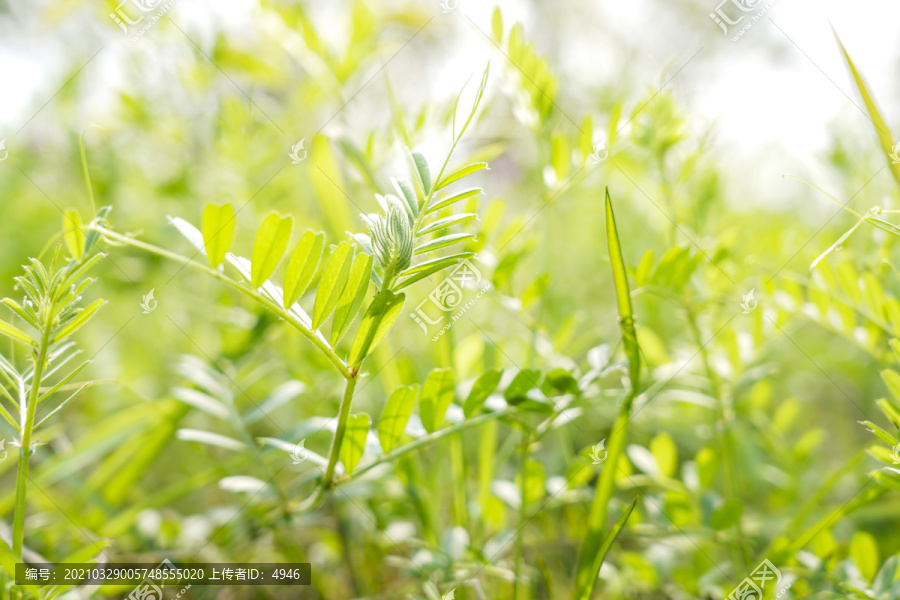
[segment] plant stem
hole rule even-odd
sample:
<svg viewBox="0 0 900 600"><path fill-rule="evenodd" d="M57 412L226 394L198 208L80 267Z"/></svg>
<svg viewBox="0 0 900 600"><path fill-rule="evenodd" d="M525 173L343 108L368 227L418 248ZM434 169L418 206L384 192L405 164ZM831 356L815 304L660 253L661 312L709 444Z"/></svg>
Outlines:
<svg viewBox="0 0 900 600"><path fill-rule="evenodd" d="M518 518L516 542L515 547L515 572L514 581L513 600L518 600L520 596L521 573L523 558L523 539L525 523L527 480L527 469L528 451L530 444L530 437L528 433L523 430L523 439L521 439L519 476L520 480L519 490L520 494L520 504L518 514Z"/></svg>
<svg viewBox="0 0 900 600"><path fill-rule="evenodd" d="M344 394L340 406L337 426L333 440L329 456L329 460L322 484L325 489L332 489L334 486L334 473L340 452L346 428L351 412L353 394L357 380L357 376L353 376L347 379Z"/></svg>
<svg viewBox="0 0 900 600"><path fill-rule="evenodd" d="M28 475L31 450L31 439L36 411L37 401L40 395L40 386L48 353L49 345L50 328L49 323L43 330L34 365L34 372L27 402L25 423L22 428L19 468L17 478L14 517L13 540L13 552L21 561L24 542L24 529Z"/></svg>

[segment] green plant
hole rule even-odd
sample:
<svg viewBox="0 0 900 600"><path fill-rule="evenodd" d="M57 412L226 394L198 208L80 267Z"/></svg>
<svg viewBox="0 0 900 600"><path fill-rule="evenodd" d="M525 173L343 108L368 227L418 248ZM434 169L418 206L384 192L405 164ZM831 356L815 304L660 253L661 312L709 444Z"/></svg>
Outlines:
<svg viewBox="0 0 900 600"><path fill-rule="evenodd" d="M15 364L21 360L14 355L7 357L0 355L0 393L18 415L17 419L0 404L0 413L18 434L19 458L15 500L12 553L21 560L24 545L26 503L30 461L42 426L92 383L75 381L75 377L92 361L85 361L73 368L68 365L79 353L69 338L89 321L106 302L99 298L82 307L83 294L94 280L86 275L106 254L91 252L97 235L85 235L77 211L66 211L64 220L65 238L71 258L61 258L61 244L57 245L52 260L46 265L36 258L24 267L24 274L15 278L16 288L23 293L23 301L7 297L1 301L23 324L24 330L9 322L0 321L0 333L27 348L30 367L24 370ZM60 391L69 395L48 412L40 415L39 408L46 408ZM106 217L104 211L97 219Z"/></svg>

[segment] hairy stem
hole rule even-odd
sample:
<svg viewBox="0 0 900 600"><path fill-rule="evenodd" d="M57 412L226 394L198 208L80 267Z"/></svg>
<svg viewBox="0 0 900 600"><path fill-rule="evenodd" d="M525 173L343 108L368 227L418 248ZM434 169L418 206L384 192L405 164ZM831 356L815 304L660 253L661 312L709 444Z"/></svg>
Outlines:
<svg viewBox="0 0 900 600"><path fill-rule="evenodd" d="M25 421L22 428L19 468L17 477L14 516L13 539L13 552L21 561L24 542L24 528L26 505L27 486L31 449L31 441L38 398L40 397L40 387L47 358L49 346L50 326L48 325L43 329L34 364L34 372L27 402Z"/></svg>
<svg viewBox="0 0 900 600"><path fill-rule="evenodd" d="M332 489L334 486L334 473L339 456L347 424L350 416L354 389L358 378L354 376L347 379L344 394L340 406L338 421L329 456L329 460L326 471L322 480L322 484L325 489Z"/></svg>

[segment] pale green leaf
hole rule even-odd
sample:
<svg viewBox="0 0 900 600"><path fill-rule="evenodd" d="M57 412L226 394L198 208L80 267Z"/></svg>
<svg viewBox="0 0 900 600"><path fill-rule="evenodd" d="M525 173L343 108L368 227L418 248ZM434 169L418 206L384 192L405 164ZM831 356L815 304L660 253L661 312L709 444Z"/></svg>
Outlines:
<svg viewBox="0 0 900 600"><path fill-rule="evenodd" d="M290 239L294 219L290 216L282 217L276 213L271 213L263 222L257 234L253 248L251 264L251 281L254 288L260 288L275 271L283 256Z"/></svg>
<svg viewBox="0 0 900 600"><path fill-rule="evenodd" d="M428 165L423 155L418 152L412 152L411 157L413 162L415 174L424 194L427 195L431 192L431 177Z"/></svg>
<svg viewBox="0 0 900 600"><path fill-rule="evenodd" d="M202 218L201 229L203 237L205 250L210 264L213 268L217 268L224 260L226 254L231 248L234 239L236 227L235 212L232 204L228 203L223 205L209 204L205 207Z"/></svg>
<svg viewBox="0 0 900 600"><path fill-rule="evenodd" d="M469 175L488 168L488 164L485 162L479 162L468 165L445 177L435 185L435 191L439 190Z"/></svg>
<svg viewBox="0 0 900 600"><path fill-rule="evenodd" d="M28 335L12 325L9 324L4 321L0 320L0 334L6 335L14 340L36 346L36 342L31 339Z"/></svg>
<svg viewBox="0 0 900 600"><path fill-rule="evenodd" d="M106 302L106 300L98 299L88 305L65 325L57 330L53 338L54 342L62 340L71 335L85 324Z"/></svg>
<svg viewBox="0 0 900 600"><path fill-rule="evenodd" d="M353 260L353 246L347 242L341 242L334 250L325 267L318 285L312 317L312 329L317 329L330 315L338 304L349 277Z"/></svg>
<svg viewBox="0 0 900 600"><path fill-rule="evenodd" d="M336 307L332 324L331 345L336 346L339 341L350 327L365 298L369 285L373 261L371 256L361 253L356 256L351 267L349 277Z"/></svg>
<svg viewBox="0 0 900 600"><path fill-rule="evenodd" d="M395 295L390 290L384 290L378 293L368 308L357 330L352 346L348 362L352 369L356 369L362 361L380 342L392 327L401 312L405 297L403 293Z"/></svg>
<svg viewBox="0 0 900 600"><path fill-rule="evenodd" d="M425 242L414 249L414 254L416 255L444 248L455 244L473 240L476 236L471 233L457 233L450 234Z"/></svg>
<svg viewBox="0 0 900 600"><path fill-rule="evenodd" d="M469 188L456 193L441 199L433 199L423 211L426 215L452 205L456 203L476 195L482 192L482 188Z"/></svg>
<svg viewBox="0 0 900 600"><path fill-rule="evenodd" d="M463 406L466 418L470 418L478 413L486 400L495 389L499 383L502 376L502 370L498 369L491 369L481 374L475 382L466 399Z"/></svg>
<svg viewBox="0 0 900 600"><path fill-rule="evenodd" d="M419 403L420 418L426 431L431 434L438 429L443 422L446 412L454 397L454 378L452 369L434 369L428 376L422 387Z"/></svg>
<svg viewBox="0 0 900 600"><path fill-rule="evenodd" d="M80 260L84 253L85 247L85 235L83 229L83 223L79 212L73 209L67 209L64 214L64 236L67 247L72 255L76 260Z"/></svg>
<svg viewBox="0 0 900 600"><path fill-rule="evenodd" d="M369 415L365 413L359 413L350 416L347 423L344 437L340 452L340 457L346 473L350 473L355 469L363 455L367 436L371 422Z"/></svg>
<svg viewBox="0 0 900 600"><path fill-rule="evenodd" d="M383 450L386 454L396 447L402 436L411 414L418 394L418 385L399 387L393 391L385 404L378 426L378 435Z"/></svg>
<svg viewBox="0 0 900 600"><path fill-rule="evenodd" d="M322 257L325 241L325 234L321 232L306 231L301 237L291 257L285 274L283 296L285 308L290 308L303 295L316 272L317 267Z"/></svg>

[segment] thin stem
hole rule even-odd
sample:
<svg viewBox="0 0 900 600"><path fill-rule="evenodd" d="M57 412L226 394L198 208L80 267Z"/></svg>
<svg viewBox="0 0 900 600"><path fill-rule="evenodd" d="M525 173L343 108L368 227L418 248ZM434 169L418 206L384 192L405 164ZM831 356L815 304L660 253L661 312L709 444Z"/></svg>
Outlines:
<svg viewBox="0 0 900 600"><path fill-rule="evenodd" d="M358 378L354 376L347 379L343 398L341 402L337 425L330 452L328 465L321 485L326 489L331 489L335 486L334 477L334 473L342 444L347 424L350 416L354 389Z"/></svg>
<svg viewBox="0 0 900 600"><path fill-rule="evenodd" d="M311 341L332 363L344 378L350 378L354 375L341 358L321 339L288 311L257 291L229 278L220 272L176 253L164 249L117 233L96 224L90 224L87 228L98 232L103 236L121 243L132 246L197 269L229 285L235 289L259 302L271 311L286 321Z"/></svg>
<svg viewBox="0 0 900 600"><path fill-rule="evenodd" d="M530 443L530 438L527 432L523 431L523 438L521 442L520 453L519 477L520 507L519 505L516 542L515 547L515 570L513 596L513 600L517 600L520 596L521 573L523 558L523 529L525 525L527 481L527 469L528 451Z"/></svg>
<svg viewBox="0 0 900 600"><path fill-rule="evenodd" d="M48 323L43 329L34 364L34 373L29 391L29 397L27 401L26 418L22 428L19 468L17 478L14 517L13 542L13 554L21 560L24 541L24 528L26 504L27 486L31 449L31 439L36 411L37 401L40 395L40 386L49 348L50 326Z"/></svg>
<svg viewBox="0 0 900 600"><path fill-rule="evenodd" d="M431 434L422 437L410 443L400 447L364 466L356 469L346 480L355 479L379 465L394 461L402 456L414 451L434 441L477 426L502 417L514 415L518 410L507 409L501 411L493 412L469 419L455 425L436 431Z"/></svg>

